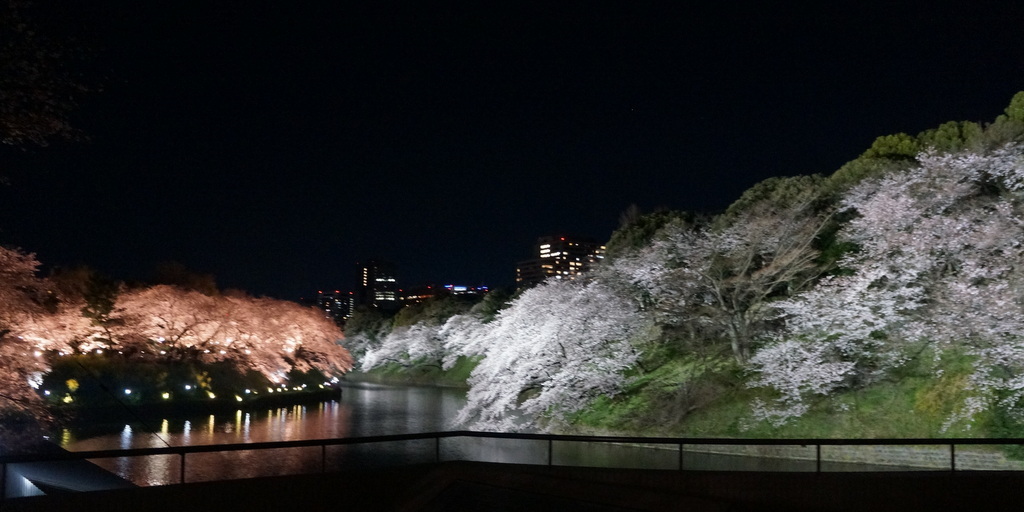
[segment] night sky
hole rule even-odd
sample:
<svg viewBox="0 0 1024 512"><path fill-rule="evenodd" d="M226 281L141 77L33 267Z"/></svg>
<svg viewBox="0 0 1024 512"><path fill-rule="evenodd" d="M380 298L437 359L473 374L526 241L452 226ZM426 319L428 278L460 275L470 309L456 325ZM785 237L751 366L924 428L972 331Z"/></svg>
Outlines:
<svg viewBox="0 0 1024 512"><path fill-rule="evenodd" d="M217 278L218 285L291 300L323 289L350 289L356 260L376 257L395 261L403 286L427 283L511 285L516 264L541 234L576 234L607 240L628 205L718 212L754 183L773 176L832 172L867 148L877 135L918 132L950 120L992 121L1024 85L1024 7L1018 2L960 2L950 9L869 5L779 7L727 4L607 2L469 3L302 1L169 1L63 0L44 28L82 42L91 50L85 69L102 82L104 91L86 96L72 119L89 140L0 150L0 173L10 184L0 188L0 243L34 252L47 266L85 263L122 280L147 278L158 262L174 261Z"/></svg>

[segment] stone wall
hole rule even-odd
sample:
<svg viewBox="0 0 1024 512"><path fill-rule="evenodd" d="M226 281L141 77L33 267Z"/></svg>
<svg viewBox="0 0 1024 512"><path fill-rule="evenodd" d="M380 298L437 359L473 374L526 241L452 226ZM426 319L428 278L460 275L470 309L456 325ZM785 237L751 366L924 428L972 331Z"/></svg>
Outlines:
<svg viewBox="0 0 1024 512"><path fill-rule="evenodd" d="M950 449L948 445L854 445L840 446L822 445L821 450L822 462L841 462L928 469L950 469ZM815 460L816 456L815 446L785 445L772 446L750 445L698 445L690 444L685 446L685 451L758 457L803 460ZM994 447L990 448L974 446L958 446L955 451L956 470L1024 470L1024 461L1008 459L1003 452Z"/></svg>

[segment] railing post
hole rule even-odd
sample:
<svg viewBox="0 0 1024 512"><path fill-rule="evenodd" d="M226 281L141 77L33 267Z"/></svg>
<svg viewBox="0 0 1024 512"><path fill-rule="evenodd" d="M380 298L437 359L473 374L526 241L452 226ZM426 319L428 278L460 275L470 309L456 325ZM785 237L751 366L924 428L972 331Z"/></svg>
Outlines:
<svg viewBox="0 0 1024 512"><path fill-rule="evenodd" d="M435 463L440 463L441 459L440 450L440 439L441 439L440 435L436 436L435 437Z"/></svg>
<svg viewBox="0 0 1024 512"><path fill-rule="evenodd" d="M951 443L950 446L950 463L951 472L955 472L956 470L955 451L955 444Z"/></svg>
<svg viewBox="0 0 1024 512"><path fill-rule="evenodd" d="M3 461L2 465L2 469L0 469L0 503L6 500L7 474L7 463Z"/></svg>
<svg viewBox="0 0 1024 512"><path fill-rule="evenodd" d="M326 444L321 444L321 473L325 473L326 471Z"/></svg>
<svg viewBox="0 0 1024 512"><path fill-rule="evenodd" d="M185 484L186 466L185 464L186 460L186 452L182 450L181 454L180 467L180 477L179 484Z"/></svg>
<svg viewBox="0 0 1024 512"><path fill-rule="evenodd" d="M549 437L548 440L548 467L552 466L553 456L553 439Z"/></svg>
<svg viewBox="0 0 1024 512"><path fill-rule="evenodd" d="M679 471L682 471L684 468L684 445L683 443L679 443L678 448L679 446L679 453L678 457L679 467Z"/></svg>
<svg viewBox="0 0 1024 512"><path fill-rule="evenodd" d="M821 445L817 443L816 448L816 473L821 473Z"/></svg>

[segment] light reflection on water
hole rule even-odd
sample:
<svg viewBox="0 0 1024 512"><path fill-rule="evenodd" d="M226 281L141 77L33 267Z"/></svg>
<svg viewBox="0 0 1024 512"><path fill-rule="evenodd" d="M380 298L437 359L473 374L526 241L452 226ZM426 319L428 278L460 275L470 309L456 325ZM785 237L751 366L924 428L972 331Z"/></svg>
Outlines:
<svg viewBox="0 0 1024 512"><path fill-rule="evenodd" d="M130 418L122 423L105 425L71 425L61 434L62 446L71 451L97 450L335 438L449 430L451 421L465 402L465 391L459 389L365 385L349 385L344 388L341 400L252 411L238 410L230 413L159 419L143 422ZM187 481L194 481L261 476L319 471L322 463L320 447L194 454L187 455ZM141 485L153 485L178 482L180 472L180 456L168 455L98 460L93 462ZM333 468L365 450L337 446L328 448L326 462ZM426 448L407 443L392 450L403 458L416 457L419 452L434 453Z"/></svg>
<svg viewBox="0 0 1024 512"><path fill-rule="evenodd" d="M346 387L340 401L257 410L160 419L144 424L130 421L106 426L100 432L92 425L71 426L62 433L63 447L73 451L260 442L352 437L451 430L451 421L465 402L465 391L455 389L359 385ZM186 460L187 482L318 472L322 469L359 468L433 461L438 453L443 460L472 460L542 464L548 463L548 444L542 441L454 438L436 444L433 440L406 441L371 445L333 446L322 452L320 447L189 454ZM639 446L560 442L554 443L551 456L555 464L569 465L677 469L681 458L672 446L655 449ZM174 455L97 460L93 462L142 486L179 482L181 457ZM767 471L814 471L814 460L791 460L689 452L685 456L686 469ZM829 463L828 471L897 469L851 464Z"/></svg>

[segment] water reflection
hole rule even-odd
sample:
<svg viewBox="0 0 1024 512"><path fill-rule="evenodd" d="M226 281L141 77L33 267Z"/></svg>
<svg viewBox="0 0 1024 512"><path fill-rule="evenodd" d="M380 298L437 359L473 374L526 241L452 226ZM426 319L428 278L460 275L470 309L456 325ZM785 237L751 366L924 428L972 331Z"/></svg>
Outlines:
<svg viewBox="0 0 1024 512"><path fill-rule="evenodd" d="M465 390L423 387L397 387L374 385L349 385L344 388L341 400L252 411L237 410L229 413L173 418L162 418L146 421L137 419L104 425L69 425L62 434L62 446L73 451L242 443L352 437L448 430L456 414L465 402ZM194 454L187 456L187 481L223 479L319 471L324 458L319 447L254 452L250 451ZM149 485L178 482L181 463L176 456L99 460L94 462L141 485ZM333 466L357 459L373 458L368 452L350 447L331 447L326 458ZM420 447L410 448L396 445L394 452L404 461L410 460L410 450L417 453L424 451Z"/></svg>
<svg viewBox="0 0 1024 512"><path fill-rule="evenodd" d="M706 453L713 447L688 446L682 454L675 445L659 446L504 439L454 438L450 439L391 442L385 444L294 448L254 451L197 453L186 456L186 478L188 482L316 472L322 469L363 468L444 460L471 460L536 464L546 464L549 460L558 465L679 469L774 471L814 471L813 447L804 447L806 458L802 460ZM341 400L309 405L297 405L258 411L237 411L184 418L162 418L149 422L125 422L106 426L101 432L89 425L71 426L61 435L65 448L75 451L188 445L225 444L366 436L450 430L452 420L465 401L463 390L432 388L372 386L346 386ZM174 455L97 460L93 462L140 485L177 483L181 473L181 457ZM829 471L876 469L862 464L825 463L822 468Z"/></svg>

